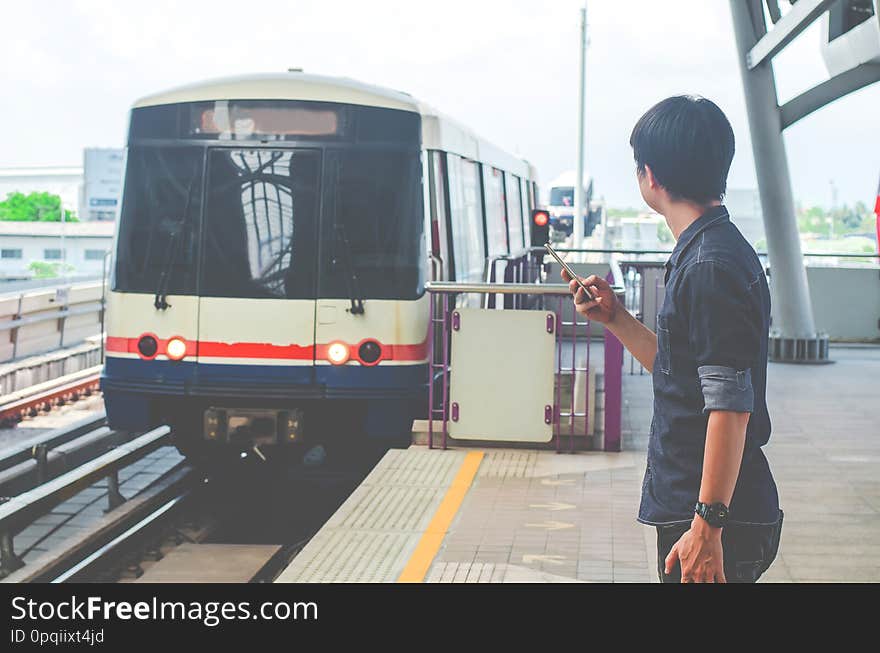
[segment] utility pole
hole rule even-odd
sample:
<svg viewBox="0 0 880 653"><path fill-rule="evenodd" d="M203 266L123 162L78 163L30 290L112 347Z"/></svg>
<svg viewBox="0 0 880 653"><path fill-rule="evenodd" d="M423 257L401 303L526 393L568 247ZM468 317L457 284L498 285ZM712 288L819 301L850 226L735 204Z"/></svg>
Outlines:
<svg viewBox="0 0 880 653"><path fill-rule="evenodd" d="M584 232L584 190L583 185L584 163L584 132L585 110L585 70L587 42L587 4L585 0L584 7L580 9L580 29L578 83L577 145L577 155L574 196L573 235L572 248L579 248L583 246Z"/></svg>
<svg viewBox="0 0 880 653"><path fill-rule="evenodd" d="M62 275L65 281L67 280L66 249L65 237L66 225L65 209L62 201L59 197L59 199L61 230L61 234L60 238L61 242L61 263Z"/></svg>

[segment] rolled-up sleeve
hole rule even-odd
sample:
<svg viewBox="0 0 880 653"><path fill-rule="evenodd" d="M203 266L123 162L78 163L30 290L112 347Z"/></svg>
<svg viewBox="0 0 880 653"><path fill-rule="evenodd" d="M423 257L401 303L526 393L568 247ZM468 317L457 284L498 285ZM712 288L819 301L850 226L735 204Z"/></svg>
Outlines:
<svg viewBox="0 0 880 653"><path fill-rule="evenodd" d="M750 413L754 410L754 392L750 369L759 362L761 342L761 313L759 301L751 284L725 265L714 261L704 261L693 264L688 270L683 283L684 303L688 320L688 337L697 366L697 371L704 400L704 413L716 410Z"/></svg>

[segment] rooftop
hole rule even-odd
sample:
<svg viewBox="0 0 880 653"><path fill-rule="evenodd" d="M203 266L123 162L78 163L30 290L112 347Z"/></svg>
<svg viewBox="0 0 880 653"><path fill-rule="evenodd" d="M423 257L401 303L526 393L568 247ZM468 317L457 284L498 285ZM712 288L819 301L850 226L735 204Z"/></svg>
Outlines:
<svg viewBox="0 0 880 653"><path fill-rule="evenodd" d="M62 231L66 237L112 237L115 229L115 221L64 222L35 222L13 221L0 221L0 236L61 237Z"/></svg>
<svg viewBox="0 0 880 653"><path fill-rule="evenodd" d="M17 166L15 167L0 167L0 179L10 177L32 177L55 176L83 176L83 167L79 166Z"/></svg>

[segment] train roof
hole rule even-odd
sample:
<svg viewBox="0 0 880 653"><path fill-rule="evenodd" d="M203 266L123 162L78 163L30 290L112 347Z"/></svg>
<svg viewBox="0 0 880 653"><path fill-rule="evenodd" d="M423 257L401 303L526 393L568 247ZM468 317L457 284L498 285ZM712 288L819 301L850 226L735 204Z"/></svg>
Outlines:
<svg viewBox="0 0 880 653"><path fill-rule="evenodd" d="M213 79L192 83L140 98L134 103L133 108L188 102L244 99L320 101L380 107L415 112L422 116L422 139L424 148L442 150L487 163L523 177L535 178L528 162L505 151L478 137L474 132L406 93L368 84L349 78L308 74L296 71L289 72L254 74Z"/></svg>
<svg viewBox="0 0 880 653"><path fill-rule="evenodd" d="M297 72L255 74L226 77L195 82L141 98L134 103L134 108L185 102L235 99L306 100L336 102L420 112L418 102L408 94L370 85L348 78L314 75Z"/></svg>

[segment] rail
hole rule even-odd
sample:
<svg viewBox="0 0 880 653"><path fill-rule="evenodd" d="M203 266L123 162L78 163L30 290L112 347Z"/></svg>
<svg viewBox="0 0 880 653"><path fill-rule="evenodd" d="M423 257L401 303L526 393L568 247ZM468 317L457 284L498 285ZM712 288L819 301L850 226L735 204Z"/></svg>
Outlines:
<svg viewBox="0 0 880 653"><path fill-rule="evenodd" d="M106 416L103 411L97 414L86 417L66 427L57 429L20 441L13 443L10 447L3 450L3 454L0 458L0 471L5 470L17 464L34 459L36 448L43 447L51 449L71 441L84 434L106 425Z"/></svg>
<svg viewBox="0 0 880 653"><path fill-rule="evenodd" d="M660 255L667 256L672 253L672 249L622 249L592 248L554 248L557 252L564 253L592 253L611 254L634 255ZM875 259L880 261L880 253L856 253L848 252L844 253L826 252L805 252L802 257L807 258ZM769 258L769 252L756 252L759 257L764 258Z"/></svg>
<svg viewBox="0 0 880 653"><path fill-rule="evenodd" d="M168 443L171 430L166 426L161 426L95 459L32 490L11 498L0 506L0 579L25 565L16 554L14 548L14 536L28 524L50 511L56 506L99 480L106 478L108 482L108 508L113 509L126 502L119 490L118 471Z"/></svg>
<svg viewBox="0 0 880 653"><path fill-rule="evenodd" d="M88 396L99 388L101 366L96 366L27 388L10 394L6 401L0 404L0 427L5 427L13 425L21 420L25 415L35 416L41 408L45 410L55 405L59 405L78 398L82 395Z"/></svg>
<svg viewBox="0 0 880 653"><path fill-rule="evenodd" d="M105 307L103 282L89 282L51 288L40 288L13 294L0 295L0 363L17 359L25 356L38 354L78 343L101 332Z"/></svg>

